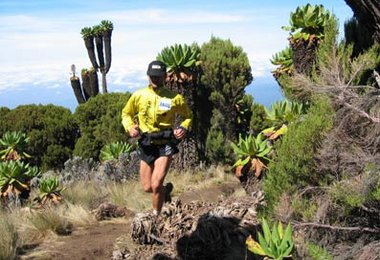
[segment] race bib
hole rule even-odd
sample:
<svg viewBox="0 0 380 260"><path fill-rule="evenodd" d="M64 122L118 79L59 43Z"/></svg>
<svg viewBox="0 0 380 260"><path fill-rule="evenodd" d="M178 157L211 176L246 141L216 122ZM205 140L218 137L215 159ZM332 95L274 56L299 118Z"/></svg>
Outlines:
<svg viewBox="0 0 380 260"><path fill-rule="evenodd" d="M171 99L165 98L161 98L159 104L159 110L163 111L167 111L170 110L171 106Z"/></svg>

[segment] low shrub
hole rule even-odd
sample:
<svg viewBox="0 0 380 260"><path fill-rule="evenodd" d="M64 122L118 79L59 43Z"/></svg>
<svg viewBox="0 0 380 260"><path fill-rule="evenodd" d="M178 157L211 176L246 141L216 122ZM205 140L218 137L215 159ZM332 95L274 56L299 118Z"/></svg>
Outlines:
<svg viewBox="0 0 380 260"><path fill-rule="evenodd" d="M299 188L309 185L317 185L323 180L323 176L317 176L314 171L316 164L314 157L316 151L320 144L322 139L326 133L331 127L334 114L333 109L327 100L318 99L310 108L308 113L300 121L289 126L288 134L279 142L275 144L276 155L273 161L269 164L267 176L264 181L264 189L268 203L269 208L273 207L277 202L281 194L286 190L290 195Z"/></svg>

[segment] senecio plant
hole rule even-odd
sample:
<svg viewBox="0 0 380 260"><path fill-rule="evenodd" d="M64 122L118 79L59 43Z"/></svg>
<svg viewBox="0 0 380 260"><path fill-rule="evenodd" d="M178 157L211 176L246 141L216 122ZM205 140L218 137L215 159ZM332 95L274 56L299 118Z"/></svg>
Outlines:
<svg viewBox="0 0 380 260"><path fill-rule="evenodd" d="M293 60L292 55L293 57L293 52L291 48L290 47L286 47L285 49L273 55L271 60L270 60L273 65L275 65L280 66L271 72L277 77L283 74L292 75L294 70Z"/></svg>
<svg viewBox="0 0 380 260"><path fill-rule="evenodd" d="M112 143L104 146L101 151L100 154L100 159L101 161L105 161L109 160L118 159L120 155L124 154L125 153L129 153L135 148L131 144L123 142L115 142L117 143Z"/></svg>
<svg viewBox="0 0 380 260"><path fill-rule="evenodd" d="M249 135L244 138L239 134L239 139L237 144L231 141L231 146L234 152L238 159L232 167L236 167L236 174L238 177L243 173L248 172L252 170L255 174L256 178L260 176L263 169L267 167L266 165L269 160L267 156L271 150L271 146L268 146L267 141L261 133L256 137Z"/></svg>
<svg viewBox="0 0 380 260"><path fill-rule="evenodd" d="M273 259L280 260L287 257L290 257L294 247L292 236L292 229L289 223L284 231L282 224L279 222L273 226L271 231L266 220L263 217L262 222L263 234L258 231L258 242L256 241L250 236L247 238L246 243L248 250L256 254L269 257Z"/></svg>
<svg viewBox="0 0 380 260"><path fill-rule="evenodd" d="M0 140L0 159L4 161L13 160L20 160L24 158L30 158L30 154L29 156L25 151L26 146L29 141L29 139L26 135L26 134L19 132L6 132Z"/></svg>
<svg viewBox="0 0 380 260"><path fill-rule="evenodd" d="M41 179L43 180L39 183L38 189L39 187L39 196L36 200L43 205L48 204L58 204L61 200L62 202L62 197L61 193L65 188L60 187L60 184L58 178L54 177L50 177L50 178Z"/></svg>
<svg viewBox="0 0 380 260"><path fill-rule="evenodd" d="M332 17L331 13L324 8L323 5L317 5L313 6L309 4L297 8L295 12L291 12L290 17L290 26L283 26L282 29L286 30L291 32L291 36L294 41L297 41L301 39L305 41L309 41L315 38L318 40L324 38L324 29L328 22Z"/></svg>
<svg viewBox="0 0 380 260"><path fill-rule="evenodd" d="M300 103L294 102L290 102L286 100L285 101L277 102L273 104L271 110L265 108L267 119L271 122L273 126L269 128L263 130L262 133L270 140L275 140L279 137L287 133L288 129L288 124L294 121L304 112L304 106Z"/></svg>

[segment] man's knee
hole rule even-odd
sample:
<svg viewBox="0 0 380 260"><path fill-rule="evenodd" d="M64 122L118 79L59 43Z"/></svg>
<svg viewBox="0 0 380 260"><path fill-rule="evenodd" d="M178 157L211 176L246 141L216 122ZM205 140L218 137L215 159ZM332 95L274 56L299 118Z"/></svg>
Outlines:
<svg viewBox="0 0 380 260"><path fill-rule="evenodd" d="M155 193L159 193L163 186L161 182L152 182L151 189L152 187L152 192Z"/></svg>
<svg viewBox="0 0 380 260"><path fill-rule="evenodd" d="M144 192L151 193L153 192L152 186L150 185L143 185L143 188Z"/></svg>

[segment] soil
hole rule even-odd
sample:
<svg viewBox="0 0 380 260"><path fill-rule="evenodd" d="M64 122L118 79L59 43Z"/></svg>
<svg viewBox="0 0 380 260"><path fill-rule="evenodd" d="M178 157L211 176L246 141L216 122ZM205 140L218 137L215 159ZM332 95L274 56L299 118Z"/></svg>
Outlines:
<svg viewBox="0 0 380 260"><path fill-rule="evenodd" d="M72 234L67 236L60 236L54 240L49 239L41 244L31 252L28 253L21 257L21 259L53 259L70 260L74 259L83 260L90 260L110 259L112 254L115 239L130 232L130 224L127 220L124 222L117 222L103 221L98 223L98 225L90 226L84 229L74 230Z"/></svg>
<svg viewBox="0 0 380 260"><path fill-rule="evenodd" d="M21 259L51 259L70 260L74 259L85 260L90 260L111 259L116 239L124 235L131 233L130 217L128 218L120 218L115 221L101 221L96 225L81 229L75 230L68 236L60 236L55 239L48 239L44 242L28 252L21 256ZM237 181L228 183L216 184L213 186L196 190L189 190L178 197L184 202L188 202L196 200L207 202L214 202L223 197L231 195L235 190L241 187Z"/></svg>

